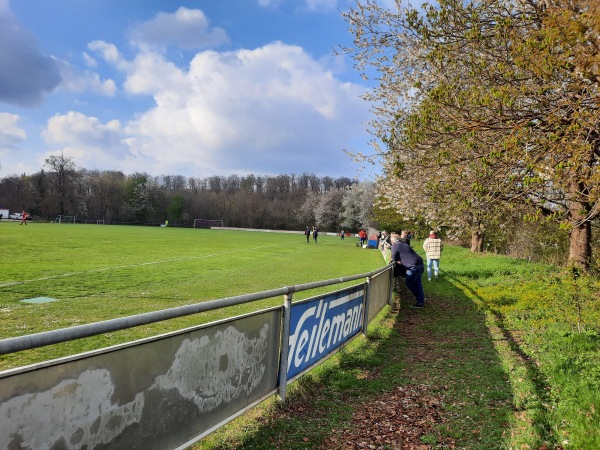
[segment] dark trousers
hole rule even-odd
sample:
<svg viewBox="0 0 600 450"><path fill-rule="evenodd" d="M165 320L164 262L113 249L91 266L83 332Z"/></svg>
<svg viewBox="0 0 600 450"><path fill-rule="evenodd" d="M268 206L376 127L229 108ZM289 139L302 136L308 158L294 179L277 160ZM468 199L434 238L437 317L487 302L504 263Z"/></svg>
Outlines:
<svg viewBox="0 0 600 450"><path fill-rule="evenodd" d="M424 303L425 298L424 293L422 282L422 275L424 271L424 266L422 264L413 268L407 268L406 274L405 283L408 289L412 292L416 299L416 304L421 306L425 304Z"/></svg>

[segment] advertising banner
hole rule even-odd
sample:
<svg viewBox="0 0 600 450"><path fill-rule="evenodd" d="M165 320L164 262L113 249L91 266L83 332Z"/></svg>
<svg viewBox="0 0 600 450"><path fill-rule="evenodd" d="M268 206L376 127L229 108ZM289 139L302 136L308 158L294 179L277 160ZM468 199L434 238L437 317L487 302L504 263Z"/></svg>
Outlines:
<svg viewBox="0 0 600 450"><path fill-rule="evenodd" d="M381 310L388 304L390 297L390 293L392 278L389 271L385 271L371 278L369 297L368 314L367 323L370 323Z"/></svg>
<svg viewBox="0 0 600 450"><path fill-rule="evenodd" d="M67 449L72 450L95 449L173 449L200 435L244 408L274 392L277 385L281 308L267 311L188 329L21 369L0 373L0 449Z"/></svg>
<svg viewBox="0 0 600 450"><path fill-rule="evenodd" d="M362 330L364 310L364 285L359 285L322 296L293 304L291 312L287 378L291 379L345 343Z"/></svg>

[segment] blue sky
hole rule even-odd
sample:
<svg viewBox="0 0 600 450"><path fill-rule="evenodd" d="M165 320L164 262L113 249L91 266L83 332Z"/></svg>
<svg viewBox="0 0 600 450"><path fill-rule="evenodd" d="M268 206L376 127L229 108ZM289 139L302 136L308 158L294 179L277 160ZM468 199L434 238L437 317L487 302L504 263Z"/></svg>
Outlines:
<svg viewBox="0 0 600 450"><path fill-rule="evenodd" d="M0 177L38 172L48 156L60 154L73 158L79 168L193 177L238 174L272 175L310 172L320 176L372 178L378 168L355 163L343 151L370 153L368 126L370 105L359 97L371 86L358 75L349 56L334 56L334 49L353 43L341 14L355 1L345 0L56 0L0 0Z"/></svg>

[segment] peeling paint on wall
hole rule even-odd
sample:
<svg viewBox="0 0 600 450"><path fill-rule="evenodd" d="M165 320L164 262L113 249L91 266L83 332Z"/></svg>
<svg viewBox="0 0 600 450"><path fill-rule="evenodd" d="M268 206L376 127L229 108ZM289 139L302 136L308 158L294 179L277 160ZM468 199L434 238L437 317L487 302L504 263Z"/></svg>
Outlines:
<svg viewBox="0 0 600 450"><path fill-rule="evenodd" d="M84 371L75 379L69 379L62 381L52 388L46 391L16 396L0 405L0 415L3 419L0 428L3 438L8 432L10 441L4 443L5 448L29 448L36 449L51 448L64 438L66 448L81 448L85 446L93 448L100 444L108 443L117 436L128 426L140 420L144 399L141 393L136 396L133 402L123 405L114 404L111 400L114 388L109 372L101 369ZM17 428L10 431L4 428L9 424L18 424Z"/></svg>
<svg viewBox="0 0 600 450"><path fill-rule="evenodd" d="M163 449L174 448L206 430L276 388L281 312L275 310L143 341L61 360L12 375L0 374L0 449L22 449L63 448L68 450L123 448Z"/></svg>
<svg viewBox="0 0 600 450"><path fill-rule="evenodd" d="M200 339L184 341L177 352L174 363L166 375L158 377L155 384L156 388L165 390L175 388L185 398L193 401L201 412L207 412L222 404L237 399L243 392L246 396L256 387L264 375L265 369L263 358L267 348L268 325L264 325L258 338L250 339L232 327L218 332L210 340L206 335Z"/></svg>

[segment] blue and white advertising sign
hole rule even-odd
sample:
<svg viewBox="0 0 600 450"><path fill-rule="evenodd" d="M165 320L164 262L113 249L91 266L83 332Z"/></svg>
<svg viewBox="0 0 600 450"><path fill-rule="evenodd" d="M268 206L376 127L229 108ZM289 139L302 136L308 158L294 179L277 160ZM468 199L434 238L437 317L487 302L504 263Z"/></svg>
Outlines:
<svg viewBox="0 0 600 450"><path fill-rule="evenodd" d="M362 330L363 325L364 297L364 285L359 285L330 294L292 305L290 324L290 329L287 378L290 379L309 367L340 346Z"/></svg>

